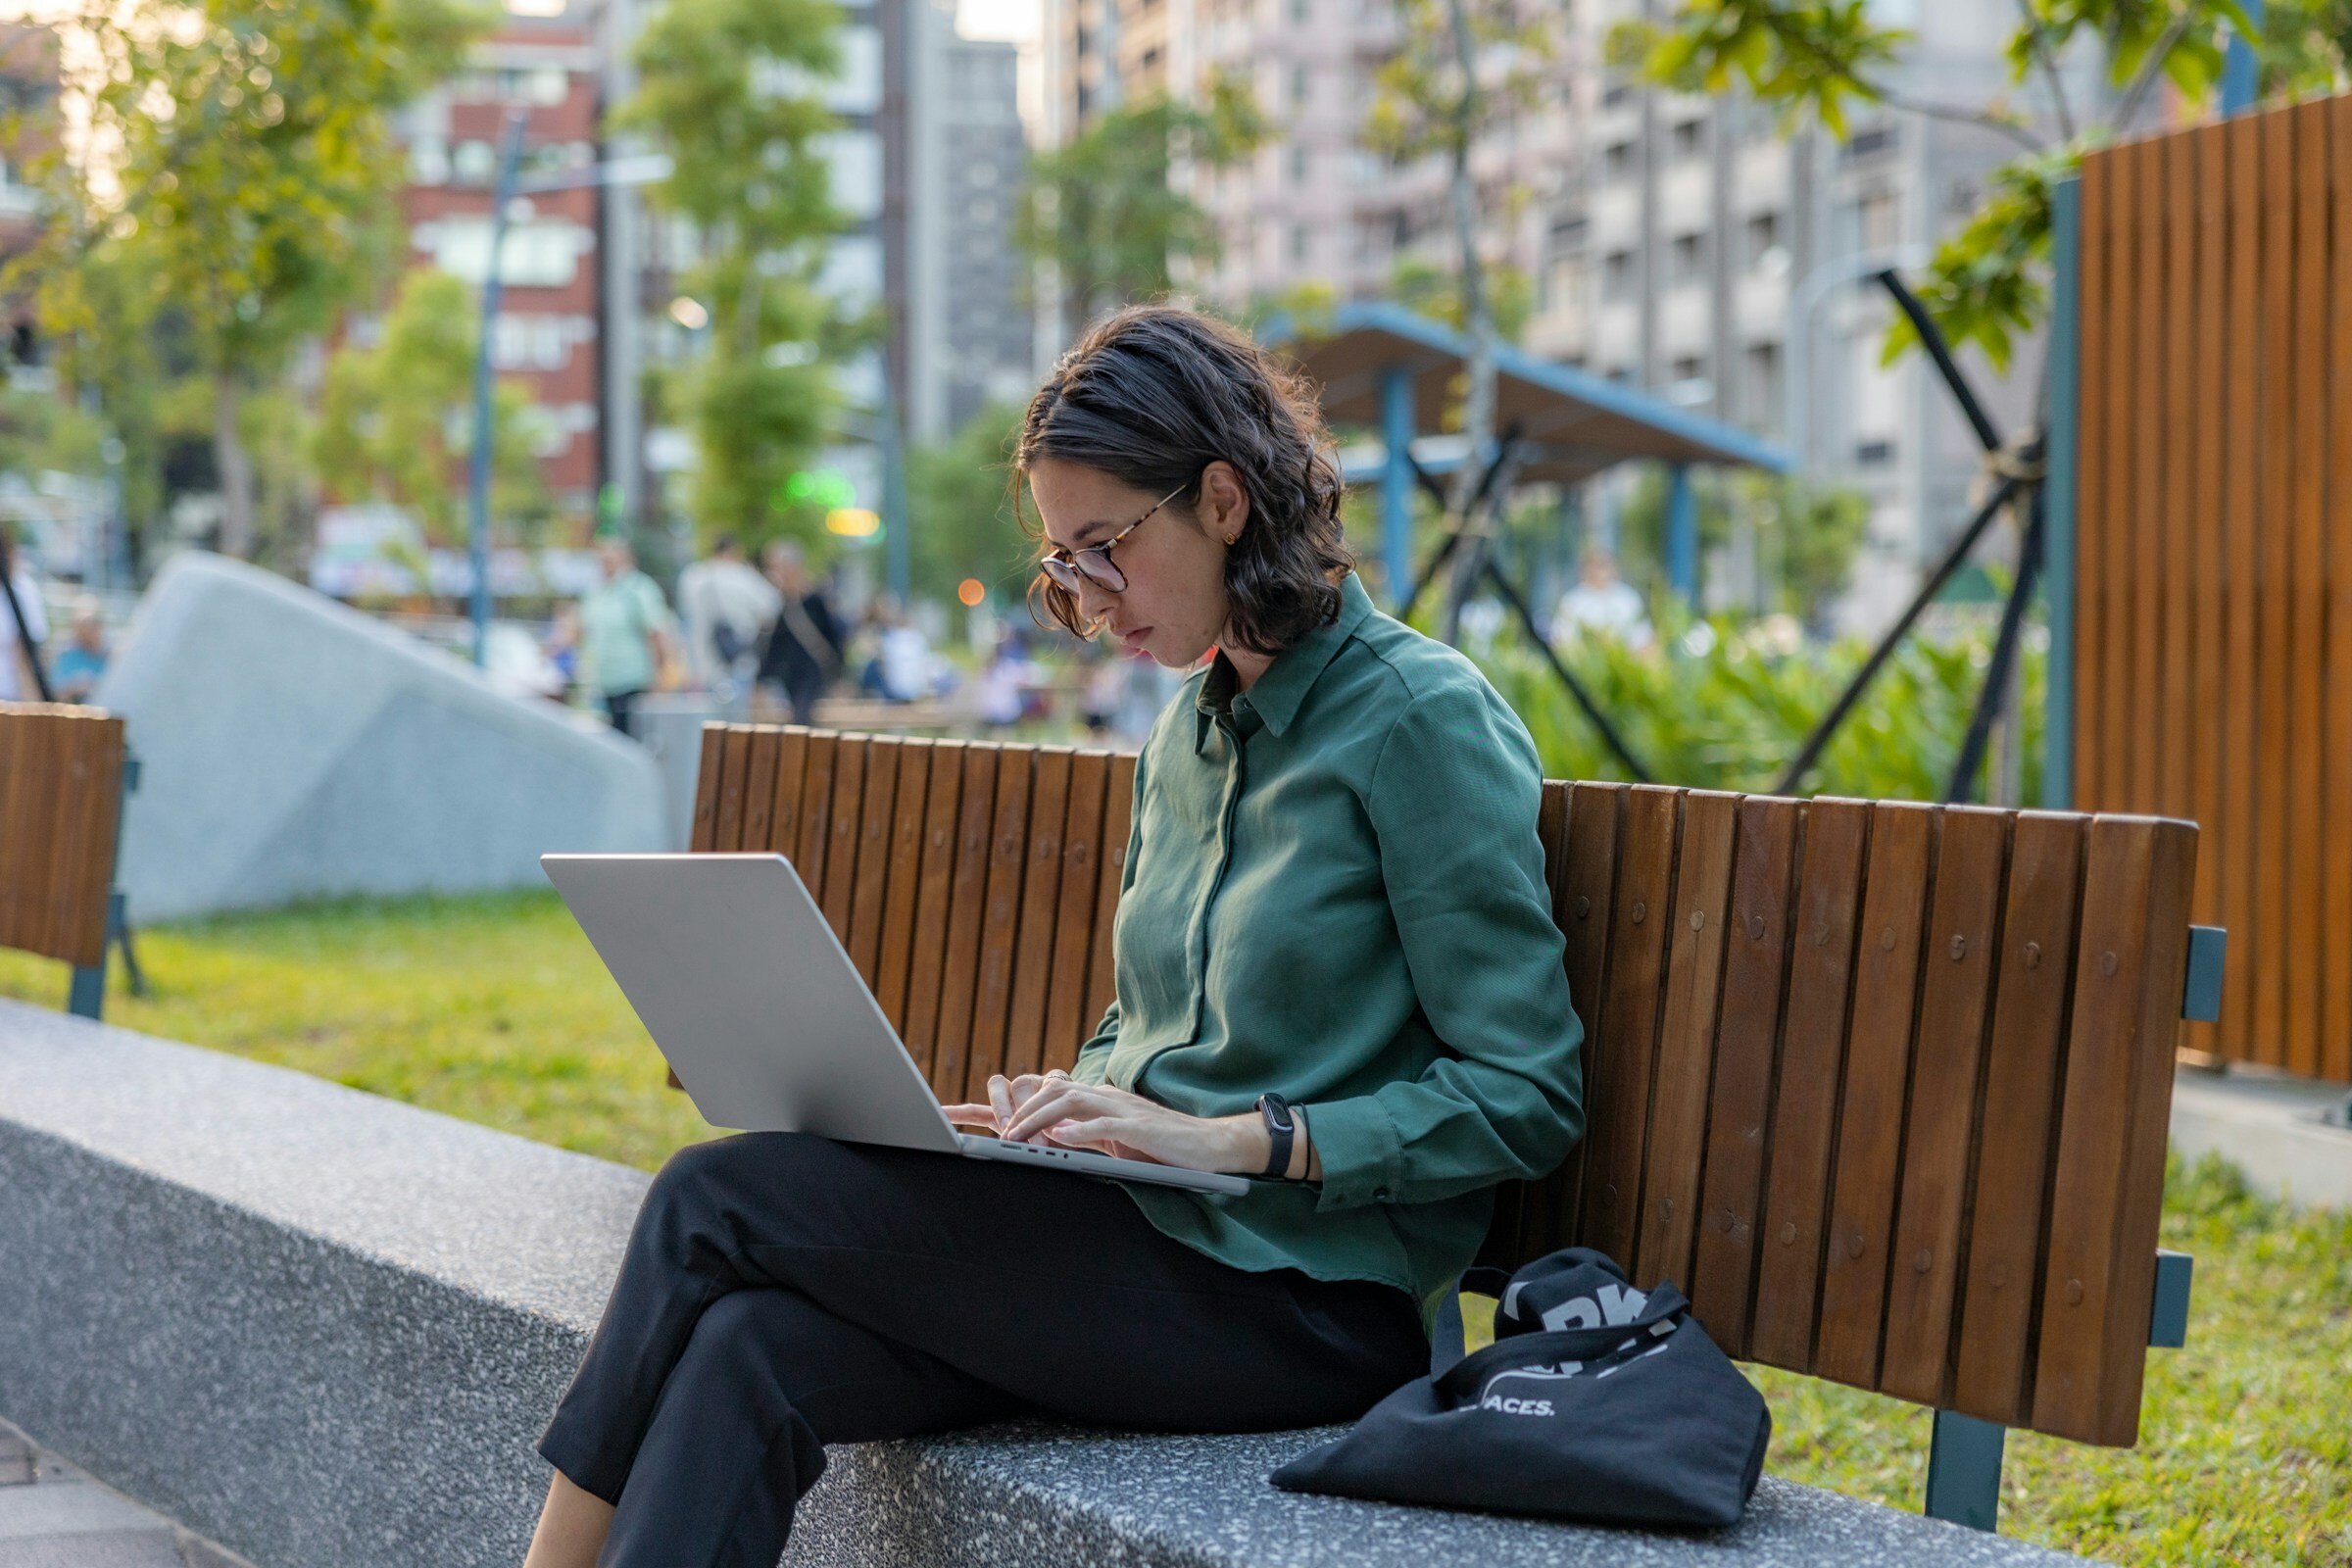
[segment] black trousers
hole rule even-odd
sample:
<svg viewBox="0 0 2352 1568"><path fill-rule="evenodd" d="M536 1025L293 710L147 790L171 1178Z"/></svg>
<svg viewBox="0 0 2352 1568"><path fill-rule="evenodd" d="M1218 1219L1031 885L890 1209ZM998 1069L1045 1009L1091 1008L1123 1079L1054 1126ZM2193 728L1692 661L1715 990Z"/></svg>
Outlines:
<svg viewBox="0 0 2352 1568"><path fill-rule="evenodd" d="M617 1506L601 1563L612 1568L774 1568L798 1500L822 1473L824 1444L883 1440L1035 1414L1131 1430L1257 1431L1351 1420L1428 1366L1428 1341L1408 1294L1375 1282L1319 1282L1298 1271L1242 1272L1161 1235L1115 1185L1067 1173L771 1132L741 1136L681 1150L655 1179L630 1238L611 1301L539 1449L572 1483Z"/></svg>

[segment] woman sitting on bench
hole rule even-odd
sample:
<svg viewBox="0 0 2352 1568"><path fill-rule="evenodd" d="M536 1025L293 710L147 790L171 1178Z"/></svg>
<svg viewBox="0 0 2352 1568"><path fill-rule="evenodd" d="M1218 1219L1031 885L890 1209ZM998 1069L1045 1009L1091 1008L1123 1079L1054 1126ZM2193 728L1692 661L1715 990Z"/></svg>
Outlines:
<svg viewBox="0 0 2352 1568"><path fill-rule="evenodd" d="M1537 832L1540 765L1527 730L1467 659L1374 610L1342 540L1340 481L1311 394L1231 327L1179 308L1131 309L1095 328L1061 360L1029 408L1015 457L1044 533L1033 598L1061 624L1184 670L1214 655L1163 712L1142 752L1115 932L1116 998L1070 1072L989 1080L990 1103L949 1107L956 1121L1000 1135L1261 1178L1240 1199L783 1133L735 1136L680 1151L652 1183L601 1325L540 1446L557 1471L525 1568L770 1568L829 1443L864 1443L1035 1415L1129 1430L1245 1432L1348 1421L1428 1367L1430 1318L1485 1237L1495 1184L1550 1171L1581 1134L1580 1026L1571 1008Z"/></svg>

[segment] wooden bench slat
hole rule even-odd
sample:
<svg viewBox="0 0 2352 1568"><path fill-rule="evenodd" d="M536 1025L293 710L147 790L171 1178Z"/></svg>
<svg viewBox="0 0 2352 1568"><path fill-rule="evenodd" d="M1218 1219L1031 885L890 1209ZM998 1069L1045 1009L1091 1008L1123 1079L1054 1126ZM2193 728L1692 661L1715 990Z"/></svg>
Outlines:
<svg viewBox="0 0 2352 1568"><path fill-rule="evenodd" d="M721 776L712 828L712 846L720 852L733 852L741 849L745 798L752 735L746 728L731 726L722 731L724 739L721 754Z"/></svg>
<svg viewBox="0 0 2352 1568"><path fill-rule="evenodd" d="M1567 936L1564 960L1572 1003L1585 1029L1581 1059L1588 1085L1604 1019L1606 979L1614 927L1615 866L1626 785L1580 781L1568 787L1567 860L1557 881L1560 923ZM1541 1194L1525 1214L1513 1265L1573 1243L1579 1235L1591 1139L1581 1139L1559 1171L1540 1184Z"/></svg>
<svg viewBox="0 0 2352 1568"><path fill-rule="evenodd" d="M29 753L32 726L5 706L0 706L0 947L21 947L20 908L31 886L26 860L29 854L29 834L26 829L24 798L30 790Z"/></svg>
<svg viewBox="0 0 2352 1568"><path fill-rule="evenodd" d="M1078 753L1072 761L1064 825L1043 1047L1044 1066L1065 1070L1073 1067L1079 1047L1090 1037L1101 1014L1086 1015L1107 787L1111 773L1109 753L1093 750Z"/></svg>
<svg viewBox="0 0 2352 1568"><path fill-rule="evenodd" d="M791 857L812 898L823 904L825 855L829 839L831 802L836 785L836 760L841 737L812 729L808 736L805 779L800 804L796 851Z"/></svg>
<svg viewBox="0 0 2352 1568"><path fill-rule="evenodd" d="M720 848L715 836L718 799L725 774L724 757L729 744L729 730L725 724L710 722L703 725L697 777L695 806L690 828L690 849L695 852L710 852Z"/></svg>
<svg viewBox="0 0 2352 1568"><path fill-rule="evenodd" d="M1637 785L1630 790L1623 808L1607 991L1598 1045L1587 1063L1588 1153L1579 1233L1585 1243L1623 1262L1632 1255L1637 1235L1639 1193L1668 938L1672 920L1673 878L1680 814L1680 790Z"/></svg>
<svg viewBox="0 0 2352 1568"><path fill-rule="evenodd" d="M93 716L73 714L60 722L66 761L46 882L49 893L46 952L69 963L96 962L103 940L104 905L112 864L92 865L89 851L101 795L119 790L119 773L100 782L105 726ZM101 880L92 882L93 868Z"/></svg>
<svg viewBox="0 0 2352 1568"><path fill-rule="evenodd" d="M1724 963L1725 942L1740 796L1694 789L1685 795L1672 926L1667 934L1667 981L1654 1066L1636 1249L1628 1270L1639 1284L1667 1279L1687 1288L1691 1272Z"/></svg>
<svg viewBox="0 0 2352 1568"><path fill-rule="evenodd" d="M798 725L779 729L773 793L769 809L766 841L759 847L786 855L799 870L800 837L808 783L808 730Z"/></svg>
<svg viewBox="0 0 2352 1568"><path fill-rule="evenodd" d="M1749 797L1740 803L1721 1010L1709 1105L1698 1238L1690 1293L1695 1310L1728 1354L1746 1355L1749 1307L1784 997L1795 856L1804 808L1795 801Z"/></svg>
<svg viewBox="0 0 2352 1568"><path fill-rule="evenodd" d="M2089 829L2073 1005L2040 1304L2033 1423L2036 1430L2095 1443L2130 1444L2136 1436L2138 1380L2145 1348L2164 1127L2134 1129L2151 1102L2160 1114L2168 1101L2185 940L2184 858L2167 824L2146 818L2094 818ZM2143 1185L2151 1142L2159 1175L2142 1223L2132 1202L2135 1181ZM2113 1384L2131 1383L2130 1408L2122 1409ZM2180 939L2168 938L2161 923L2176 920L2183 927ZM2151 1000L2167 988L2173 991L2160 1011ZM2140 1307L2135 1321L2127 1309L2134 1297Z"/></svg>
<svg viewBox="0 0 2352 1568"><path fill-rule="evenodd" d="M903 740L895 736L872 738L866 755L864 783L857 830L857 866L851 898L849 951L854 962L871 990L878 988L880 947L890 870L888 857L892 845Z"/></svg>
<svg viewBox="0 0 2352 1568"><path fill-rule="evenodd" d="M928 739L908 739L900 750L881 925L876 990L877 1000L896 1030L912 1045L906 1025L908 985L923 856L932 760L937 747Z"/></svg>
<svg viewBox="0 0 2352 1568"><path fill-rule="evenodd" d="M1909 803L1879 803L1873 807L1874 822L1832 1178L1828 1250L1824 1265L1813 1372L1859 1388L1876 1386L1895 1194L1898 1188L1906 1091L1915 1036L1920 956L1930 908L1937 810Z"/></svg>
<svg viewBox="0 0 2352 1568"><path fill-rule="evenodd" d="M923 846L908 967L904 1036L935 1090L943 1081L937 1059L942 1026L942 998L948 950L953 886L956 868L958 834L969 747L962 741L933 741L929 782L923 819Z"/></svg>
<svg viewBox="0 0 2352 1568"><path fill-rule="evenodd" d="M972 1033L1001 748L993 743L975 743L965 752L954 875L949 896L949 924L940 991L933 1085L944 1101L963 1100Z"/></svg>
<svg viewBox="0 0 2352 1568"><path fill-rule="evenodd" d="M1984 1108L1961 1310L1952 1407L1981 1419L2015 1425L2027 1411L2027 1378L2032 1365L2030 1335L2041 1246L2044 1192L2058 1113L2057 1091L2081 887L2082 820L2072 815L2021 812L2014 831L1991 1029L1988 1039Z"/></svg>
<svg viewBox="0 0 2352 1568"><path fill-rule="evenodd" d="M833 768L833 789L827 811L821 906L829 925L846 949L852 941L851 921L855 893L858 854L861 832L866 761L874 743L872 737L845 736L838 742Z"/></svg>
<svg viewBox="0 0 2352 1568"><path fill-rule="evenodd" d="M964 1080L966 1099L985 1102L988 1078L1003 1069L1014 950L1025 872L1030 801L1034 776L1035 749L1008 745L999 750L996 794L985 886L984 913L973 995L973 1011Z"/></svg>
<svg viewBox="0 0 2352 1568"><path fill-rule="evenodd" d="M767 852L771 847L769 827L775 804L775 786L781 739L774 729L762 726L749 730L749 753L745 775L743 807L738 848L745 852Z"/></svg>
<svg viewBox="0 0 2352 1568"><path fill-rule="evenodd" d="M1113 932L1116 912L1132 832L1136 758L1130 753L1114 757L1105 795L1105 810L1093 939L1091 943L1085 1027L1091 1032L1104 1015L1116 993Z"/></svg>
<svg viewBox="0 0 2352 1568"><path fill-rule="evenodd" d="M1817 799L1804 806L1803 845L1795 907L1780 1075L1775 1087L1756 1299L1748 1341L1749 1354L1781 1366L1809 1371L1820 1290L1839 1089L1844 1070L1847 1009L1859 935L1873 815L1867 803Z"/></svg>
<svg viewBox="0 0 2352 1568"><path fill-rule="evenodd" d="M31 890L20 905L20 948L47 956L53 951L52 908L46 893L53 885L49 863L56 851L57 825L70 759L66 727L46 714L32 729L32 742L26 758L31 786L26 795L23 816L25 859Z"/></svg>
<svg viewBox="0 0 2352 1568"><path fill-rule="evenodd" d="M1011 939L1011 990L1002 1069L1009 1076L1043 1071L1050 986L1056 945L1056 913L1064 870L1062 859L1074 752L1067 747L1042 748L1034 757L1029 819L1015 935Z"/></svg>
<svg viewBox="0 0 2352 1568"><path fill-rule="evenodd" d="M1942 812L1901 1161L1901 1186L1897 1192L1883 1360L1877 1386L1919 1403L1947 1404L1947 1378L1964 1224L1978 1133L1984 1031L1990 1008L2008 848L2010 812L1951 806Z"/></svg>

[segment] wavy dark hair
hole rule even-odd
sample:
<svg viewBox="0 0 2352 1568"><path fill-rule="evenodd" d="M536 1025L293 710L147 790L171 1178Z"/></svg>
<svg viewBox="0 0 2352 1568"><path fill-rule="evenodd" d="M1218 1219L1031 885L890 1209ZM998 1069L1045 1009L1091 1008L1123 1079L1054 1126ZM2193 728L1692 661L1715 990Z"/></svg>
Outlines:
<svg viewBox="0 0 2352 1568"><path fill-rule="evenodd" d="M1312 388L1232 325L1177 305L1127 308L1095 326L1060 359L1029 406L1013 454L1016 510L1021 476L1040 458L1064 461L1102 471L1154 495L1182 489L1170 506L1197 507L1203 468L1220 459L1236 468L1250 505L1250 521L1225 564L1232 641L1254 654L1278 654L1338 615L1342 597L1331 575L1353 564L1339 519L1343 483ZM1031 605L1081 637L1093 634L1073 596L1040 573L1029 587ZM1045 551L1043 524L1021 510L1022 523Z"/></svg>

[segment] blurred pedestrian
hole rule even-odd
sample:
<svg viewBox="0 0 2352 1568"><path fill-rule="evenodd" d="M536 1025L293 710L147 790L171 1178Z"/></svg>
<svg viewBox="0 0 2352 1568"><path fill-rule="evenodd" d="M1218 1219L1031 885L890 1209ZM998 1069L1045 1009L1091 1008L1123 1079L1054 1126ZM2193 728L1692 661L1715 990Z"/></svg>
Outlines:
<svg viewBox="0 0 2352 1568"><path fill-rule="evenodd" d="M779 594L778 613L768 627L756 673L760 685L775 693L789 709L793 723L810 724L817 703L843 666L845 636L828 597L808 572L801 546L792 540L773 541L762 556L766 575Z"/></svg>
<svg viewBox="0 0 2352 1568"><path fill-rule="evenodd" d="M1554 642L1590 632L1612 637L1630 649L1641 650L1650 643L1652 634L1641 594L1620 578L1615 557L1605 549L1592 548L1584 556L1579 583L1561 595L1550 631Z"/></svg>
<svg viewBox="0 0 2352 1568"><path fill-rule="evenodd" d="M568 702L578 683L581 629L578 605L563 602L555 607L544 646L548 660L560 678L561 685L555 696L558 702Z"/></svg>
<svg viewBox="0 0 2352 1568"><path fill-rule="evenodd" d="M978 716L990 725L1008 726L1017 722L1027 713L1030 692L1041 679L1039 667L1029 656L1026 641L1017 625L1007 624L1000 635L997 648L977 678L974 695Z"/></svg>
<svg viewBox="0 0 2352 1568"><path fill-rule="evenodd" d="M84 594L74 605L69 643L58 653L51 668L52 688L60 703L88 704L108 663L109 653L102 611L97 599Z"/></svg>
<svg viewBox="0 0 2352 1568"><path fill-rule="evenodd" d="M748 687L757 668L760 633L779 613L781 595L772 583L746 560L740 542L730 533L715 540L709 557L685 567L678 580L678 599L689 661L696 680L724 708Z"/></svg>
<svg viewBox="0 0 2352 1568"><path fill-rule="evenodd" d="M9 591L0 592L0 701L36 701L41 694L39 648L49 631L38 583L28 564L10 536L6 525L0 522L0 580Z"/></svg>
<svg viewBox="0 0 2352 1568"><path fill-rule="evenodd" d="M635 706L647 692L665 682L665 673L678 666L675 621L658 584L637 566L632 547L624 540L608 536L598 546L603 581L580 602L583 680L603 705L615 730L635 738Z"/></svg>

